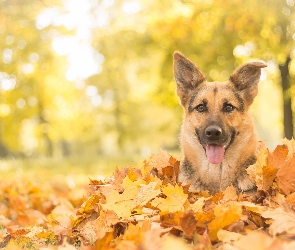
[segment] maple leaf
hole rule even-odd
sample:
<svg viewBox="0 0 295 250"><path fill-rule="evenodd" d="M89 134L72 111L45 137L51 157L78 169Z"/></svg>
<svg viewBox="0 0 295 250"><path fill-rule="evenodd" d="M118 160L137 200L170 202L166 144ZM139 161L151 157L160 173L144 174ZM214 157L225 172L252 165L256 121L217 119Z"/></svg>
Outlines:
<svg viewBox="0 0 295 250"><path fill-rule="evenodd" d="M156 182L151 182L147 185L142 185L139 190L137 195L134 201L136 207L137 206L144 206L148 202L160 194L162 192L158 189L156 189L156 187L158 183Z"/></svg>
<svg viewBox="0 0 295 250"><path fill-rule="evenodd" d="M267 150L262 150L260 151L259 151L256 163L252 165L247 168L247 172L250 178L255 181L258 188L258 189L263 190L268 190L271 186L278 170L278 169L271 164L268 164L267 159L268 159L269 151Z"/></svg>
<svg viewBox="0 0 295 250"><path fill-rule="evenodd" d="M78 210L77 213L79 215L84 213L89 214L93 212L98 210L98 203L101 198L101 195L99 194L93 194L92 196L88 198L88 200L84 202Z"/></svg>
<svg viewBox="0 0 295 250"><path fill-rule="evenodd" d="M131 216L132 208L133 210L136 206L134 202L134 200L136 197L138 193L138 188L135 186L131 186L126 188L122 194L119 194L117 191L113 190L106 198L106 204L102 204L103 210L105 211L109 210L113 210L118 216L124 218L122 219L126 219Z"/></svg>
<svg viewBox="0 0 295 250"><path fill-rule="evenodd" d="M171 213L184 210L184 205L187 200L188 195L184 193L182 188L181 187L177 185L173 186L169 183L168 185L162 188L162 190L163 194L167 196L167 198L155 198L151 203L151 205L159 209L160 209L160 214Z"/></svg>
<svg viewBox="0 0 295 250"><path fill-rule="evenodd" d="M291 158L283 164L280 168L277 173L277 183L279 188L287 195L295 191L295 158Z"/></svg>
<svg viewBox="0 0 295 250"><path fill-rule="evenodd" d="M283 164L287 157L289 150L287 145L278 145L273 152L268 155L267 160L268 164L269 164L277 169L279 169L282 164Z"/></svg>
<svg viewBox="0 0 295 250"><path fill-rule="evenodd" d="M242 210L241 206L229 203L224 203L226 204L221 204L217 205L214 209L214 213L215 217L212 221L208 223L208 227L210 239L214 241L218 240L217 236L217 232L227 226L237 221L241 218L242 214Z"/></svg>
<svg viewBox="0 0 295 250"><path fill-rule="evenodd" d="M202 207L203 209L204 203L206 198L204 197L200 197L195 203L191 204L190 205L190 209L192 209L195 213L202 212Z"/></svg>
<svg viewBox="0 0 295 250"><path fill-rule="evenodd" d="M290 159L295 157L295 140L293 138L290 140L289 140L285 138L281 140L281 144L287 145L288 149L289 153L288 151L287 159Z"/></svg>
<svg viewBox="0 0 295 250"><path fill-rule="evenodd" d="M273 221L270 226L269 230L271 235L276 235L281 233L294 234L295 234L295 215L293 211L286 211L283 207L279 207L275 209L270 209L262 213L263 218L271 218Z"/></svg>

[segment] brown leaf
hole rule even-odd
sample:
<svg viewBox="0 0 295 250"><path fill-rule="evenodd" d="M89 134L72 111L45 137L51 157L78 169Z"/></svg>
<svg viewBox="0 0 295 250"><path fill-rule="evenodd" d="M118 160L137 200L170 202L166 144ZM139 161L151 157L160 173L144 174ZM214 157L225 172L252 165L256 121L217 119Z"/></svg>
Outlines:
<svg viewBox="0 0 295 250"><path fill-rule="evenodd" d="M277 181L278 187L282 190L284 194L288 195L293 192L295 191L295 158L292 158L284 163L280 168L277 173Z"/></svg>
<svg viewBox="0 0 295 250"><path fill-rule="evenodd" d="M189 211L189 212L183 215L180 219L180 220L179 224L182 229L184 233L188 238L192 238L194 231L195 233L197 221L195 219L193 211Z"/></svg>

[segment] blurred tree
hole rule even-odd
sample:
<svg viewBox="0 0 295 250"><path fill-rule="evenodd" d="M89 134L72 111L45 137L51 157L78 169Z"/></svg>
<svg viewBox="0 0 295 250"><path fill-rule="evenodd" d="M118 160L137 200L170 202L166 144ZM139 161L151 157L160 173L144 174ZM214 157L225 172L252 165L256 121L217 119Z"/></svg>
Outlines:
<svg viewBox="0 0 295 250"><path fill-rule="evenodd" d="M38 27L36 20L41 11L52 5L52 1L30 1L0 1L0 31L2 39L0 39L0 45L2 49L2 60L0 63L0 92L1 90L0 109L1 123L2 127L0 139L2 144L14 152L25 152L29 154L35 154L42 153L52 157L54 149L54 141L58 141L62 136L66 139L73 138L73 133L82 129L74 123L79 115L79 90L75 88L74 84L65 79L65 73L67 66L66 58L58 56L52 49L52 42L54 38L74 32L61 27L56 27L49 22L43 27ZM62 8L61 1L57 0L54 3L55 8ZM83 121L78 124L83 126Z"/></svg>

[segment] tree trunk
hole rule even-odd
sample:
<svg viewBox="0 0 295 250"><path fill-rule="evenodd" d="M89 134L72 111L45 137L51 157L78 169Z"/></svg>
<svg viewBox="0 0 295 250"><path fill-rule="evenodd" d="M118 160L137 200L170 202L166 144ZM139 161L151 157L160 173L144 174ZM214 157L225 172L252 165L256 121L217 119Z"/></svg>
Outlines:
<svg viewBox="0 0 295 250"><path fill-rule="evenodd" d="M291 139L293 136L293 123L292 106L292 102L291 97L288 93L289 88L290 90L289 70L289 65L291 60L290 56L288 56L284 64L279 66L281 77L283 96L283 103L284 107L283 111L284 119L284 134L287 139Z"/></svg>

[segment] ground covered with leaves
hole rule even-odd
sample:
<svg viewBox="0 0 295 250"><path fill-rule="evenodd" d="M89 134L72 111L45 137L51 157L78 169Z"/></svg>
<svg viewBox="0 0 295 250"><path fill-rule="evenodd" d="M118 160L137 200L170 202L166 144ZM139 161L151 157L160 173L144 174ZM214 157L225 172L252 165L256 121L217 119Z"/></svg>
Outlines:
<svg viewBox="0 0 295 250"><path fill-rule="evenodd" d="M283 140L282 145L277 146L272 152L261 144L257 163L248 168L248 173L259 189L251 194L237 193L235 187L229 187L222 192L212 195L207 192L193 193L188 191L189 186L182 186L177 181L179 166L179 160L163 151L144 162L142 168L126 167L122 169L116 169L112 177L101 180L90 180L89 186L82 189L67 189L46 183L40 187L27 180L22 179L17 181L1 180L0 185L0 248L11 249L106 249L151 250L161 249L165 250L184 249L250 249L254 250L295 249L295 141Z"/></svg>

